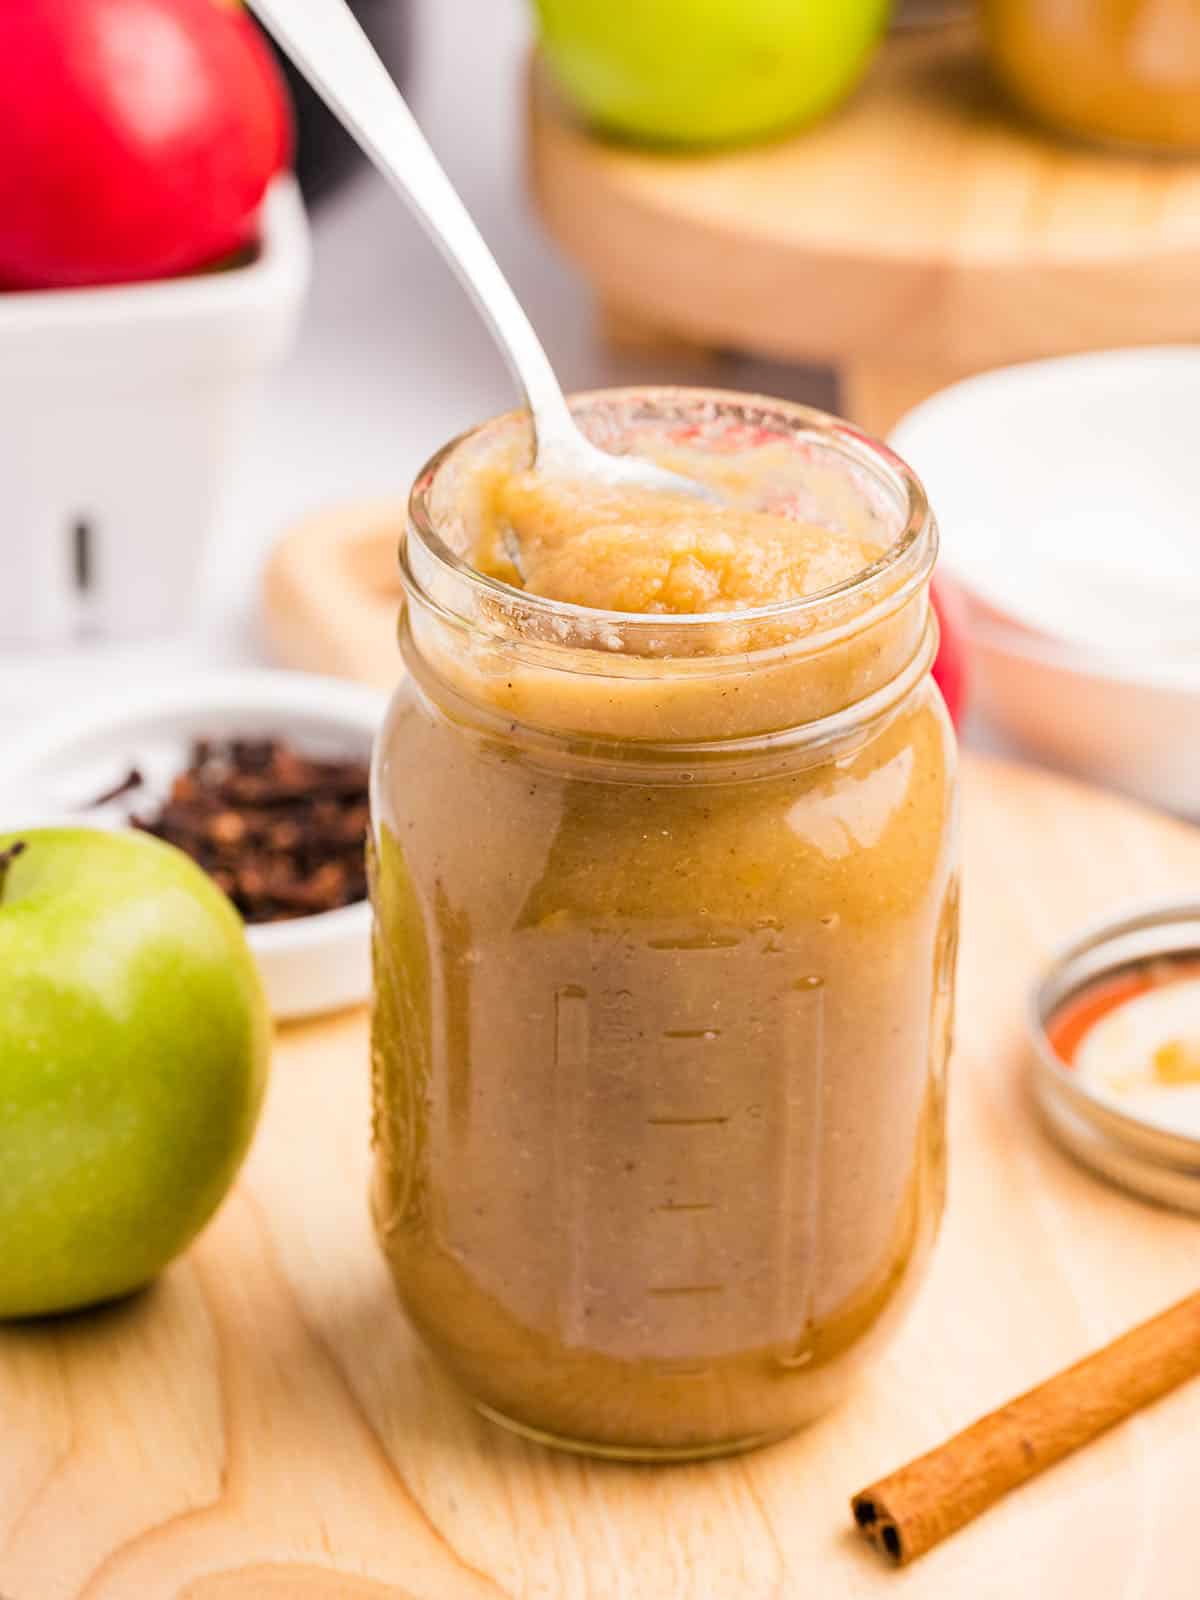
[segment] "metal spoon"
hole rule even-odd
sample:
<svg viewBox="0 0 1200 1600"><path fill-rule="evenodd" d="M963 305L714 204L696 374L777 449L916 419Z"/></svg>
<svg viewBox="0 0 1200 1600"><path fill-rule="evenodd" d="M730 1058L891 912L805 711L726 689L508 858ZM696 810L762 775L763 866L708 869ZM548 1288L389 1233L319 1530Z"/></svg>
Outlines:
<svg viewBox="0 0 1200 1600"><path fill-rule="evenodd" d="M546 354L526 314L387 71L344 0L249 0L250 7L415 213L471 295L506 358L529 404L536 436L536 466L555 475L589 477L604 483L688 493L709 501L719 498L711 488L638 458L608 454L588 441L575 423Z"/></svg>

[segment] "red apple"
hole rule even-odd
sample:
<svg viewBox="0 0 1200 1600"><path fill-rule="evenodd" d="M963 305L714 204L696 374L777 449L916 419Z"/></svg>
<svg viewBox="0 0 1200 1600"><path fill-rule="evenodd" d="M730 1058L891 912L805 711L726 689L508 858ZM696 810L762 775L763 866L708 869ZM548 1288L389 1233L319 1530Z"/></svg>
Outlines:
<svg viewBox="0 0 1200 1600"><path fill-rule="evenodd" d="M270 180L291 159L291 119L286 87L266 44L244 12L205 0L10 0L0 6L0 146L8 155L0 163L0 282L11 288L49 288L140 281L193 271L253 241L258 209Z"/></svg>
<svg viewBox="0 0 1200 1600"><path fill-rule="evenodd" d="M933 669L933 675L940 689L955 727L959 727L965 709L968 681L967 646L968 628L966 608L960 592L947 580L940 577L934 580L931 587L931 599L940 628L940 645Z"/></svg>

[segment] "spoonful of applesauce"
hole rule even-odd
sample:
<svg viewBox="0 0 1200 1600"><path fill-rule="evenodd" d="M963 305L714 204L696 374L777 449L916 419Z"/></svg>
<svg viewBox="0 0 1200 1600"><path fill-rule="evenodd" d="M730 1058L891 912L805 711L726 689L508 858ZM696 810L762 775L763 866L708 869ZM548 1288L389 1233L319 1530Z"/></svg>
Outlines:
<svg viewBox="0 0 1200 1600"><path fill-rule="evenodd" d="M252 10L385 176L407 202L468 291L495 338L527 400L536 434L536 468L549 475L594 481L606 486L629 486L691 494L708 502L719 498L712 488L638 457L613 455L594 446L577 427L544 349L525 312L372 45L344 0L247 0Z"/></svg>

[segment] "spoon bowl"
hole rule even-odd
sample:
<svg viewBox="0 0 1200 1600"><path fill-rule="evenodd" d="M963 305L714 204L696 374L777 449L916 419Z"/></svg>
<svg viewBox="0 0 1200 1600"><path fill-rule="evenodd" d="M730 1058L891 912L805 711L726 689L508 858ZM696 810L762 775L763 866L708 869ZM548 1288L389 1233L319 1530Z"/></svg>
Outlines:
<svg viewBox="0 0 1200 1600"><path fill-rule="evenodd" d="M590 443L567 412L570 430L559 428L557 417L551 416L544 424L534 412L536 443L535 465L538 471L558 478L585 479L607 488L629 487L667 493L686 493L702 501L717 503L721 497L713 487L638 456L612 454Z"/></svg>

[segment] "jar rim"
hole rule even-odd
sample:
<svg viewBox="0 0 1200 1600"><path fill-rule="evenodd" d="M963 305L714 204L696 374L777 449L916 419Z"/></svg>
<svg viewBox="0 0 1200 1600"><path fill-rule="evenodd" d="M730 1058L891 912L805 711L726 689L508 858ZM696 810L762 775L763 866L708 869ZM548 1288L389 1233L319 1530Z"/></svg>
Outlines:
<svg viewBox="0 0 1200 1600"><path fill-rule="evenodd" d="M925 490L916 474L889 446L841 419L800 403L739 391L675 385L637 385L585 391L568 397L574 414L640 403L687 421L690 413L706 408L736 413L759 424L782 423L794 440L817 442L896 497L901 509L899 532L872 563L849 577L816 592L742 610L717 612L655 613L607 610L539 595L479 571L450 546L438 530L431 500L440 472L459 450L486 431L519 422L527 413L516 410L493 417L457 435L438 450L418 473L408 501L408 530L438 569L464 587L477 604L517 608L525 619L539 618L560 628L572 622L587 630L615 628L631 641L679 629L680 633L722 625L797 621L856 598L880 580L903 570L906 560L916 558L918 583L929 573L936 553L936 531ZM407 589L418 597L429 599L409 557L407 538L400 551L401 575Z"/></svg>

